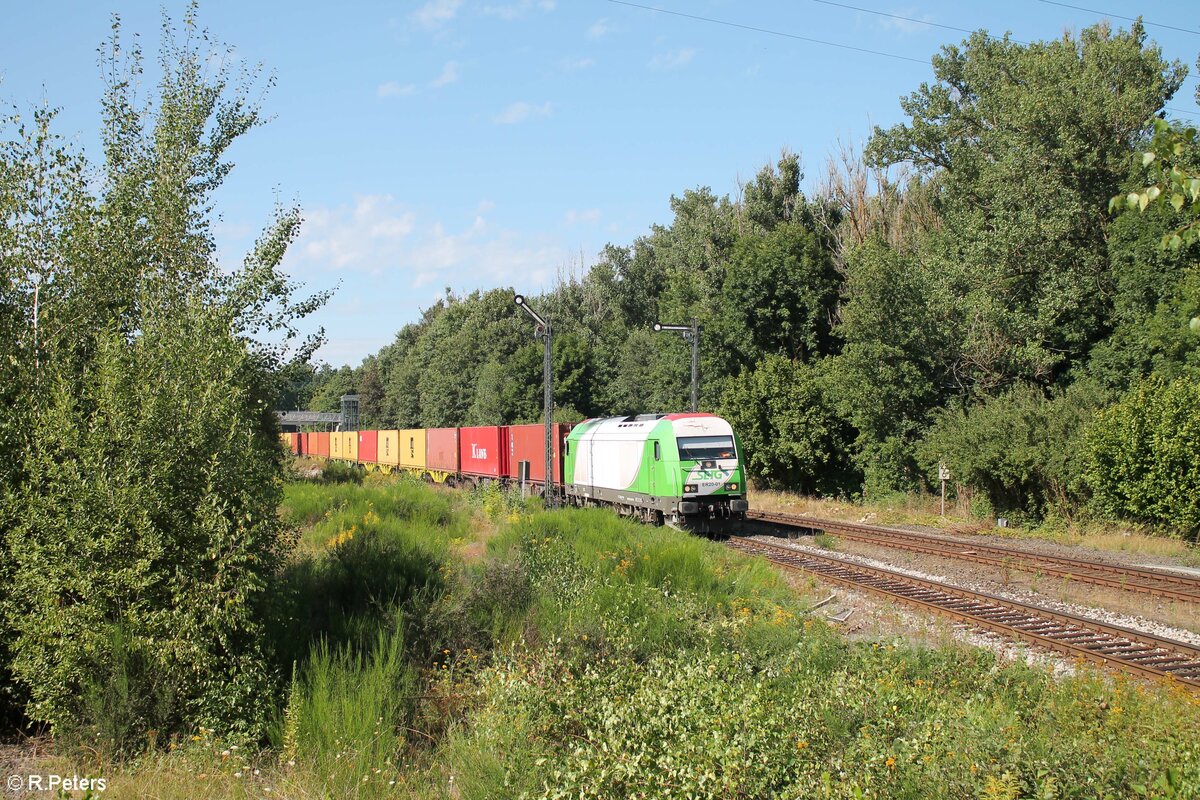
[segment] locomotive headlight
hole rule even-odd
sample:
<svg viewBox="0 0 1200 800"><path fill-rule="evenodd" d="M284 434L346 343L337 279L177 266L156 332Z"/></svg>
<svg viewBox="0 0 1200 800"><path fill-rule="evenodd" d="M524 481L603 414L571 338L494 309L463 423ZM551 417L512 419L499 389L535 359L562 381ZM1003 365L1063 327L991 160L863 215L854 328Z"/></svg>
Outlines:
<svg viewBox="0 0 1200 800"><path fill-rule="evenodd" d="M728 491L737 491L739 488L739 484L735 482L725 484L724 488Z"/></svg>
<svg viewBox="0 0 1200 800"><path fill-rule="evenodd" d="M686 484L683 488L684 493L696 493L697 489L696 485L692 484Z"/></svg>

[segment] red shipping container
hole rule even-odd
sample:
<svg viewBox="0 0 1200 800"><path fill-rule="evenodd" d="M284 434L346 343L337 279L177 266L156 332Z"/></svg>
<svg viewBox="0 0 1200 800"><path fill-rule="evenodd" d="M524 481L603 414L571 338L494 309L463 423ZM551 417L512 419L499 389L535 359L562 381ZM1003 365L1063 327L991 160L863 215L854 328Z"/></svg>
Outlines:
<svg viewBox="0 0 1200 800"><path fill-rule="evenodd" d="M318 432L314 434L315 439L314 454L320 456L327 458L330 456L330 436L329 432Z"/></svg>
<svg viewBox="0 0 1200 800"><path fill-rule="evenodd" d="M289 445L293 454L297 455L301 452L299 448L299 434L295 433L290 433L288 434Z"/></svg>
<svg viewBox="0 0 1200 800"><path fill-rule="evenodd" d="M301 434L301 446L303 454L308 455L312 453L311 447L313 434L309 432L305 432Z"/></svg>
<svg viewBox="0 0 1200 800"><path fill-rule="evenodd" d="M459 430L455 428L426 429L426 469L432 471L439 471L457 474L459 470Z"/></svg>
<svg viewBox="0 0 1200 800"><path fill-rule="evenodd" d="M508 457L507 438L507 429L499 426L467 427L460 429L460 466L462 474L483 477L500 477L506 474Z"/></svg>
<svg viewBox="0 0 1200 800"><path fill-rule="evenodd" d="M378 460L378 431L371 430L358 432L358 461L364 463L376 463Z"/></svg>
<svg viewBox="0 0 1200 800"><path fill-rule="evenodd" d="M524 425L507 426L508 454L505 474L515 480L520 478L520 461L530 461L529 481L536 483L544 483L545 463L545 424ZM556 482L562 484L562 454L563 444L572 426L568 424L556 423L552 425L552 467Z"/></svg>

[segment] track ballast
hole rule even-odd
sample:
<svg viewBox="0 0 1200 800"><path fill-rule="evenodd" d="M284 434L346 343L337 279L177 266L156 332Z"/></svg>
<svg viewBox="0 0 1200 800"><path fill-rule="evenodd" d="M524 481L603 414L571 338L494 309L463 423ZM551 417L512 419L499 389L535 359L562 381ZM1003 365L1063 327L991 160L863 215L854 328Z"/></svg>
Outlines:
<svg viewBox="0 0 1200 800"><path fill-rule="evenodd" d="M848 540L942 557L1057 576L1080 582L1137 592L1156 597L1200 603L1200 577L1143 567L1112 564L1093 560L1055 556L1007 546L970 542L950 537L868 525L766 512L750 511L747 516L750 521L787 530L812 530L830 532Z"/></svg>
<svg viewBox="0 0 1200 800"><path fill-rule="evenodd" d="M813 573L826 580L856 589L868 591L974 625L1006 634L1061 653L1147 678L1165 679L1200 693L1200 647L1091 619L912 576L879 567L870 567L828 555L821 555L743 537L729 537L727 545L741 552L764 557L786 568Z"/></svg>

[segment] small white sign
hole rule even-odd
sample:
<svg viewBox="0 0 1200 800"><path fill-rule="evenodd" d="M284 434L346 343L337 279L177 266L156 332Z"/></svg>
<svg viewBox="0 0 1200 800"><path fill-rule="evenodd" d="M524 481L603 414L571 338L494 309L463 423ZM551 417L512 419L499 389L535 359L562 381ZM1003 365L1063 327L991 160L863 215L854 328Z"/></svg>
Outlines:
<svg viewBox="0 0 1200 800"><path fill-rule="evenodd" d="M950 472L944 463L939 463L938 474L939 481L947 481L951 480Z"/></svg>

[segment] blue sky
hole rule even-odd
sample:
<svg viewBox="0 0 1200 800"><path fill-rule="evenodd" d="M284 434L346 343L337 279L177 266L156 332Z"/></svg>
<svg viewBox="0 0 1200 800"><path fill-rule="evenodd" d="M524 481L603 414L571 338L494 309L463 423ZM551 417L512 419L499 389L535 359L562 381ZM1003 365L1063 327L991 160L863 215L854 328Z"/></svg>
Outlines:
<svg viewBox="0 0 1200 800"><path fill-rule="evenodd" d="M218 244L223 258L238 261L268 219L277 200L302 206L306 222L285 263L289 272L313 290L341 285L332 301L312 319L330 339L318 356L336 365L361 362L450 287L457 292L502 286L533 294L589 264L606 242L625 244L670 217L669 198L697 185L728 195L785 147L801 154L811 192L840 143L860 146L874 126L903 121L898 99L933 77L928 58L943 44L966 36L942 27L989 30L1029 41L1140 13L1150 24L1146 29L1167 55L1193 69L1200 46L1200 14L1193 0L1118 3L1114 0L975 2L856 0L841 5L813 0L647 0L641 5L733 23L739 28L602 0L425 0L405 3L209 0L200 5L200 21L244 63L261 63L278 78L264 105L274 119L235 145L231 155L237 166L218 196ZM151 57L157 52L162 4L141 2L9 3L0 35L0 102L23 110L44 102L61 107L60 130L94 156L101 85L96 53L116 12ZM1169 106L1200 122L1191 77ZM797 36L877 51L897 58L824 45ZM186 6L169 2L164 8L178 21Z"/></svg>

